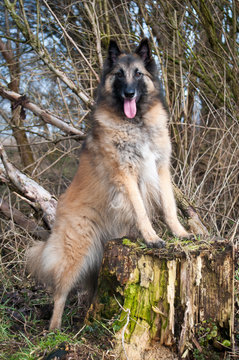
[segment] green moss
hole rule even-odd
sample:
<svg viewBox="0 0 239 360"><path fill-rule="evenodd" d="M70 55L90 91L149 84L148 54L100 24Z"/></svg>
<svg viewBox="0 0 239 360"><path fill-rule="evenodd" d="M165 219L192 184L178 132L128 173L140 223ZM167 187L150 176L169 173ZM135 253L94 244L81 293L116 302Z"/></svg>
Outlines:
<svg viewBox="0 0 239 360"><path fill-rule="evenodd" d="M228 340L223 340L222 345L229 348L231 347L231 342Z"/></svg>
<svg viewBox="0 0 239 360"><path fill-rule="evenodd" d="M156 312L151 311L151 335L153 339L155 337L158 330L159 323L161 323L161 327L164 328L168 325L168 319L167 317L169 309L169 305L167 299L168 272L167 265L166 261L161 261L154 267L155 273L154 281L151 283L149 288L151 297L151 304L157 308L159 301L161 305L159 310L163 313L161 315ZM161 322L159 319L160 316Z"/></svg>
<svg viewBox="0 0 239 360"><path fill-rule="evenodd" d="M152 306L150 300L150 293L149 289L143 288L141 289L140 298L138 303L137 312L137 317L146 320L149 325L151 324L151 311Z"/></svg>
<svg viewBox="0 0 239 360"><path fill-rule="evenodd" d="M163 299L164 298L166 293L167 293L167 290L168 274L167 264L166 259L165 261L161 261L160 275L159 284L159 299Z"/></svg>
<svg viewBox="0 0 239 360"><path fill-rule="evenodd" d="M151 308L152 306L150 300L150 293L149 289L143 288L138 284L130 284L126 287L124 296L125 300L123 307L125 310L130 309L130 320L127 328L127 332L125 334L126 340L129 340L131 336L135 329L136 321L142 320L146 321L147 324L151 325L151 312L152 314ZM127 320L127 313L124 311L122 311L119 321L116 322L116 326L119 326L121 329L125 324Z"/></svg>
<svg viewBox="0 0 239 360"><path fill-rule="evenodd" d="M100 318L102 316L105 318L110 319L114 317L119 311L119 306L115 298L112 293L112 284L116 284L118 283L118 282L115 276L103 276L106 274L101 274L100 277L100 285L97 296L98 300L97 301L97 314ZM122 288L118 286L117 287L114 285L114 289L118 288L117 289L117 293L116 294L114 293L119 303L122 303L123 299L122 301L123 292ZM96 317L96 314L93 315Z"/></svg>
<svg viewBox="0 0 239 360"><path fill-rule="evenodd" d="M123 307L125 310L130 309L130 320L125 333L125 340L129 341L133 333L135 336L136 322L142 321L148 324L152 337L154 337L158 330L159 317L161 317L161 327L166 328L168 321L167 317L169 308L167 300L167 288L168 274L166 261L159 261L156 259L150 265L154 267L154 279L150 282L148 287L143 287L140 280L140 274L142 277L142 272L147 266L147 257L145 257L140 259L140 269L138 277L134 277L138 281L135 283L128 283L124 292L124 302ZM117 329L121 329L125 324L127 320L127 312L122 311L120 318L115 324ZM160 310L163 314L159 314L153 311L152 307L157 307L160 301ZM146 264L143 268L141 263ZM151 274L146 272L146 276Z"/></svg>
<svg viewBox="0 0 239 360"><path fill-rule="evenodd" d="M130 284L126 287L124 295L125 299L123 306L124 310L130 310L130 321L128 327L127 326L126 340L130 339L131 335L134 330L137 318L137 314L138 300L140 292L140 285L138 284ZM116 322L116 325L118 325L120 329L124 326L127 320L127 316L128 314L124 311L122 311L121 314L119 321Z"/></svg>
<svg viewBox="0 0 239 360"><path fill-rule="evenodd" d="M133 242L127 238L124 238L122 242L124 246L125 245L129 247L137 247L137 244Z"/></svg>
<svg viewBox="0 0 239 360"><path fill-rule="evenodd" d="M139 284L130 284L126 286L126 287L124 295L125 297L124 308L126 309L130 309L131 313L131 316L134 316L136 312L137 306L137 302L140 291L140 287Z"/></svg>

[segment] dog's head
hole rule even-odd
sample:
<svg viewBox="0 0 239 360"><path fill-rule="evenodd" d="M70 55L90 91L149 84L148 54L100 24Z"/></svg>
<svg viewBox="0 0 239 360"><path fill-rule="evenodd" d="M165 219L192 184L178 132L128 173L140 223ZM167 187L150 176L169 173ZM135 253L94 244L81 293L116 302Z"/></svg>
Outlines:
<svg viewBox="0 0 239 360"><path fill-rule="evenodd" d="M154 60L151 54L151 51L148 39L143 39L133 54L128 54L121 51L115 41L111 40L109 45L108 54L104 67L102 81L105 93L113 98L121 108L127 118L132 119L135 117L140 107L147 97L147 102L149 94L154 92L157 86L156 84L158 80L157 75L157 68Z"/></svg>

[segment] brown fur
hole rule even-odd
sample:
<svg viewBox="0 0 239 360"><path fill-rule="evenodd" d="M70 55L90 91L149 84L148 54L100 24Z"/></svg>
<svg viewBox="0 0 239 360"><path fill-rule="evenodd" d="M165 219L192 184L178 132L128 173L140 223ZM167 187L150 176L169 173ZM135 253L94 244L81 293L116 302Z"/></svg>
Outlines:
<svg viewBox="0 0 239 360"><path fill-rule="evenodd" d="M38 242L28 252L28 266L32 274L52 288L54 296L54 310L49 328L60 328L62 315L66 299L70 290L79 283L83 289L88 288L93 296L96 288L98 270L101 264L104 243L109 239L121 237L128 234L136 224L148 246L162 247L165 243L158 236L152 226L151 220L157 207L161 207L165 216L165 220L172 232L177 236L188 236L187 232L178 221L170 177L170 162L171 146L167 127L168 115L158 95L159 91L156 81L144 63L144 55L141 44L140 52L133 55L120 54L118 61L112 56L113 65L105 75L100 86L100 94L94 114L95 123L92 131L88 136L82 151L78 171L69 187L59 200L54 228L50 237L46 243ZM139 115L132 121L126 119L124 115L110 106L112 99L112 89L115 79L115 72L121 67L127 72L125 81L129 83L136 65L143 73L143 85L146 90L149 99L140 109L141 103L137 104ZM132 61L127 69L126 60Z"/></svg>

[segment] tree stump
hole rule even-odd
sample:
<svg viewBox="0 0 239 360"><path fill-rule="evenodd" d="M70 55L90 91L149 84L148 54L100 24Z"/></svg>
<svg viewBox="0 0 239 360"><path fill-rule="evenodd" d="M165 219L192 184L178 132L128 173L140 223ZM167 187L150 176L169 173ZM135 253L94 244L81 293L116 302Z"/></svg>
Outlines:
<svg viewBox="0 0 239 360"><path fill-rule="evenodd" d="M174 359L167 349L162 352L162 346L172 347L183 358L187 358L194 347L200 354L201 346L201 339L212 340L222 345L223 339L227 338L230 342L233 327L234 291L234 267L232 245L225 241L182 241L175 239L169 243L165 249L148 249L142 244L125 239L109 241L106 250L100 277L97 305L97 312L108 319L118 315L113 327L116 331L116 347L122 359L139 360L144 359ZM223 331L223 336L219 335Z"/></svg>

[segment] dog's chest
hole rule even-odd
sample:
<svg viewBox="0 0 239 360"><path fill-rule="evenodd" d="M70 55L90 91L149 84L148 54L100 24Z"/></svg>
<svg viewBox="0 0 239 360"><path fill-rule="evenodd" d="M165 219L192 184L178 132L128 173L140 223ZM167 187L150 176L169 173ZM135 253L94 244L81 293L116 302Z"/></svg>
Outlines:
<svg viewBox="0 0 239 360"><path fill-rule="evenodd" d="M158 192L160 191L159 184L160 184L159 180L159 176L158 169L161 158L160 153L157 148L153 148L151 144L145 143L142 148L142 160L140 164L140 168L138 174L138 184L143 198L145 203L145 205L150 198L158 199Z"/></svg>
<svg viewBox="0 0 239 360"><path fill-rule="evenodd" d="M128 167L136 172L145 178L157 173L157 166L161 159L162 155L157 145L153 143L152 139L150 137L147 133L143 133L134 129L134 131L121 132L114 140L114 145L118 154L120 165L124 167Z"/></svg>

